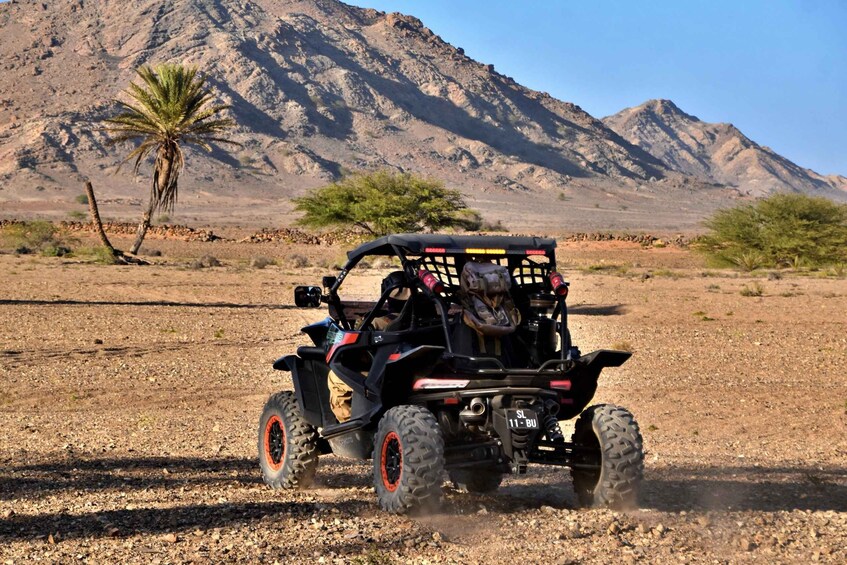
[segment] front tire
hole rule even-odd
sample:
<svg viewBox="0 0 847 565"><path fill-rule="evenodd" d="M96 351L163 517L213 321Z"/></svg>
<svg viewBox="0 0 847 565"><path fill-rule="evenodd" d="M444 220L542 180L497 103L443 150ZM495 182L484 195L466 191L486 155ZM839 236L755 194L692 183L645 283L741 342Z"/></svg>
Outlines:
<svg viewBox="0 0 847 565"><path fill-rule="evenodd" d="M440 506L444 468L444 443L437 421L431 412L419 406L404 405L391 408L380 421L374 444L373 470L375 488L379 505L385 511L396 514L402 514L423 510L435 510Z"/></svg>
<svg viewBox="0 0 847 565"><path fill-rule="evenodd" d="M572 441L575 447L575 467L571 471L575 491L581 505L591 507L629 508L637 505L639 490L643 475L643 440L636 420L628 410L608 403L588 407L580 416L576 423ZM595 466L595 469L582 468L578 465Z"/></svg>
<svg viewBox="0 0 847 565"><path fill-rule="evenodd" d="M280 392L271 396L263 409L258 428L258 447L259 461L264 482L273 489L298 489L306 488L312 483L318 464L317 432L303 417L293 392Z"/></svg>

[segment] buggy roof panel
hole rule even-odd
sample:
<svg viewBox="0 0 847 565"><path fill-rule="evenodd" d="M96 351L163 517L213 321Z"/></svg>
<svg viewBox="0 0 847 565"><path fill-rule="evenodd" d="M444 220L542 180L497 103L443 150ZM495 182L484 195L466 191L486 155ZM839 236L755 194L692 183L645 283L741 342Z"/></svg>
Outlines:
<svg viewBox="0 0 847 565"><path fill-rule="evenodd" d="M356 262L365 256L374 255L395 255L394 247L400 247L410 254L415 255L427 253L426 249L442 249L441 253L457 250L493 249L504 250L508 253L532 251L541 251L548 253L556 249L556 241L551 238L530 237L522 236L458 236L438 234L396 234L380 238L362 245L347 253L349 262Z"/></svg>

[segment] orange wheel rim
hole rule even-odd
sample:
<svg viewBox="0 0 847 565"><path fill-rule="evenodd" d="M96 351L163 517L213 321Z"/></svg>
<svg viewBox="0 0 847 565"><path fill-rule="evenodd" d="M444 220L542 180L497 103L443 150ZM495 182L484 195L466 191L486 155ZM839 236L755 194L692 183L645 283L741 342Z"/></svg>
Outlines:
<svg viewBox="0 0 847 565"><path fill-rule="evenodd" d="M402 473L402 448L400 439L397 433L392 431L387 434L382 442L381 451L381 474L383 485L389 492L395 492L399 486Z"/></svg>
<svg viewBox="0 0 847 565"><path fill-rule="evenodd" d="M284 429L281 419L277 415L273 415L267 420L263 436L263 442L265 459L272 470L277 471L281 469L283 464L286 448L286 441Z"/></svg>

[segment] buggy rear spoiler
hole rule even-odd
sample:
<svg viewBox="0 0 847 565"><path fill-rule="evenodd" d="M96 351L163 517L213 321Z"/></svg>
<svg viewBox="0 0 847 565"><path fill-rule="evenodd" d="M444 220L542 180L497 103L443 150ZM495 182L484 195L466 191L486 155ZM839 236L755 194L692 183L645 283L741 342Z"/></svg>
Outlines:
<svg viewBox="0 0 847 565"><path fill-rule="evenodd" d="M535 376L544 373L568 371L578 367L584 371L599 373L605 367L619 367L631 357L631 352L604 349L595 351L575 359L550 359L537 368L527 369L507 369L499 359L491 357L476 357L447 353L444 358L454 369L463 362L466 364L464 370L470 370L481 375L491 374L491 375L507 373L513 375ZM474 368L474 366L486 366L491 368Z"/></svg>

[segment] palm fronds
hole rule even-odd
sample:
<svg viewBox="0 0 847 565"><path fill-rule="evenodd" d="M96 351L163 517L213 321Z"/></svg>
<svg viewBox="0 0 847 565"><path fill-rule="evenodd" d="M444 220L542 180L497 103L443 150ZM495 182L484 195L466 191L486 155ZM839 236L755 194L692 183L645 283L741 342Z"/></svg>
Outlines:
<svg viewBox="0 0 847 565"><path fill-rule="evenodd" d="M216 117L230 106L224 105L210 105L214 97L212 89L206 86L206 78L199 75L196 67L189 67L178 64L163 64L155 67L142 66L137 72L141 84L131 83L125 92L131 101L116 100L121 110L117 115L105 119L105 129L111 133L110 144L138 140L138 144L118 166L134 160L133 169L137 173L142 162L150 156L154 156L154 171L151 198L157 209L171 211L176 203L178 194L178 180L185 163L185 158L181 144L195 145L206 151L212 151L210 143L239 144L220 135L235 124L232 119Z"/></svg>

